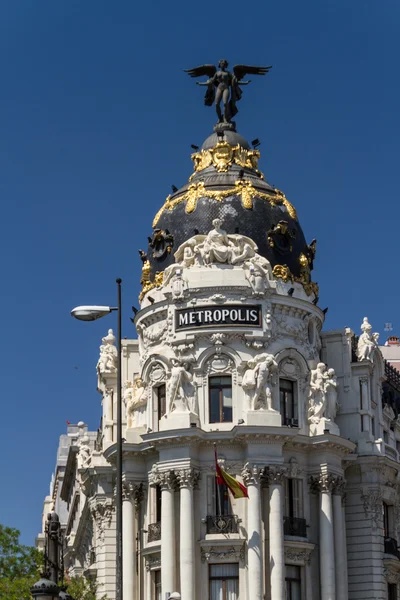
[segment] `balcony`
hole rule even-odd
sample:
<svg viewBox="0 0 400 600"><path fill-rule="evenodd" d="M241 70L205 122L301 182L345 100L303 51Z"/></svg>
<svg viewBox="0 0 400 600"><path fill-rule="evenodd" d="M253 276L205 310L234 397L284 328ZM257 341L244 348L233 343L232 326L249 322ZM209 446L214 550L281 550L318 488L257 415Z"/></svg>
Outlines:
<svg viewBox="0 0 400 600"><path fill-rule="evenodd" d="M396 557L400 560L400 553L398 549L397 541L394 539L389 537L385 537L384 540L384 550L385 554L389 554Z"/></svg>
<svg viewBox="0 0 400 600"><path fill-rule="evenodd" d="M284 535L302 537L307 538L306 524L306 520L303 518L288 517L284 517Z"/></svg>
<svg viewBox="0 0 400 600"><path fill-rule="evenodd" d="M148 543L157 541L161 540L161 522L157 522L148 525L148 529L147 530L148 534L148 538L147 539Z"/></svg>
<svg viewBox="0 0 400 600"><path fill-rule="evenodd" d="M212 516L208 515L206 518L207 529L207 533L210 534L220 533L223 534L238 533L238 525L239 521L237 515L226 515Z"/></svg>

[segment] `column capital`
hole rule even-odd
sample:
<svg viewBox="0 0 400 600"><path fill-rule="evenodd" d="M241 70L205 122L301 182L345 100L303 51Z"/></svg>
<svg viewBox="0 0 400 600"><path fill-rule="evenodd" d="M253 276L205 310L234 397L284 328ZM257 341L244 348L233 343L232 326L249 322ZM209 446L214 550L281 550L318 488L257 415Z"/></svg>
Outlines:
<svg viewBox="0 0 400 600"><path fill-rule="evenodd" d="M346 482L344 478L340 476L338 476L334 485L333 492L333 494L340 495L342 498L345 494L345 491L344 493Z"/></svg>
<svg viewBox="0 0 400 600"><path fill-rule="evenodd" d="M264 470L256 465L251 465L248 461L244 466L241 473L244 482L246 486L251 485L258 485L261 481L261 477Z"/></svg>
<svg viewBox="0 0 400 600"><path fill-rule="evenodd" d="M140 505L143 500L144 496L144 486L143 482L125 480L122 484L122 501L129 501L134 503L136 512L138 512Z"/></svg>
<svg viewBox="0 0 400 600"><path fill-rule="evenodd" d="M178 484L176 474L174 470L160 471L156 465L153 466L149 479L150 486L154 487L155 486L160 485L162 490L176 490Z"/></svg>
<svg viewBox="0 0 400 600"><path fill-rule="evenodd" d="M281 466L275 466L271 467L266 467L263 473L263 480L266 484L271 485L282 485L285 477L287 477L288 472L287 469Z"/></svg>
<svg viewBox="0 0 400 600"><path fill-rule="evenodd" d="M321 473L314 476L310 476L309 480L310 488L312 493L322 492L329 493L335 493L335 489L339 489L337 493L341 493L339 490L344 487L345 483L344 479L340 476L338 476L328 473Z"/></svg>
<svg viewBox="0 0 400 600"><path fill-rule="evenodd" d="M186 487L196 489L198 488L198 483L200 479L201 475L199 471L193 468L185 468L187 469L182 469L176 472L176 478L180 488Z"/></svg>

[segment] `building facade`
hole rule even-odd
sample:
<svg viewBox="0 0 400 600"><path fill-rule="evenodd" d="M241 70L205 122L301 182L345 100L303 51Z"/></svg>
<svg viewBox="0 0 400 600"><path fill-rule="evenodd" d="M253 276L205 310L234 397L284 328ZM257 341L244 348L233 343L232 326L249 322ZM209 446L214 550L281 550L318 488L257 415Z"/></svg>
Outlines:
<svg viewBox="0 0 400 600"><path fill-rule="evenodd" d="M363 318L359 338L349 329L323 332L324 312L318 307L318 287L311 278L317 242L306 243L296 210L281 191L269 185L258 167L259 152L235 131L232 124L219 124L193 157L194 171L186 185L174 192L156 214L148 250L140 254L143 262L139 313L134 317L138 339L122 341L124 419L123 472L123 600L163 600L174 591L185 600L395 600L400 580L400 498L399 459L400 429L395 398L400 390L400 375L394 368L388 370L368 319ZM102 405L101 429L90 436L83 429L68 450L62 481L55 492L65 507L65 564L70 575L81 574L97 578L100 594L115 599L115 497L117 353L113 331L103 338L97 369ZM248 498L235 499L215 478L215 447L221 467L248 487Z"/></svg>

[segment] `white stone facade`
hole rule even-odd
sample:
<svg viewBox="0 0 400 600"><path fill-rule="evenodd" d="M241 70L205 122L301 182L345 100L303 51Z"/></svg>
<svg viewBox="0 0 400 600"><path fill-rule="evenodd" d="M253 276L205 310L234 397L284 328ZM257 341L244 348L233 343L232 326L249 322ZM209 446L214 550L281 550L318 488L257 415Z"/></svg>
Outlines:
<svg viewBox="0 0 400 600"><path fill-rule="evenodd" d="M394 406L382 402L382 384L388 379L378 345L361 354L351 329L321 332L324 316L300 284L273 277L268 261L258 256L253 242L237 234L230 245L199 235L176 252L177 261L164 276L164 283L145 295L135 321L139 339L122 341L124 419L123 508L124 600L165 600L166 592L179 592L183 600L394 600L400 578L400 562L397 547L400 531L399 424ZM95 442L82 439L70 449L60 496L68 507L66 565L70 574L85 573L98 579L100 595L106 593L110 600L115 599L115 514L116 394L117 376L115 368L105 368L104 349L98 364L98 389L102 396L102 427ZM214 443L221 466L247 486L249 498L236 500L215 485ZM114 345L111 331L102 345Z"/></svg>

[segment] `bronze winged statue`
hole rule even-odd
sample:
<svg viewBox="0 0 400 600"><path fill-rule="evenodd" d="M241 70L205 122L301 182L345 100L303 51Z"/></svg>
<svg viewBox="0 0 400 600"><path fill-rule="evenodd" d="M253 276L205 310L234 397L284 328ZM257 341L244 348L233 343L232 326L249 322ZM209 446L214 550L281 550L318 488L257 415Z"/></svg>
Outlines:
<svg viewBox="0 0 400 600"><path fill-rule="evenodd" d="M245 65L234 65L232 74L228 69L228 63L224 58L218 62L218 68L212 64L204 65L191 69L185 70L190 76L194 78L207 75L209 79L205 82L195 82L199 85L208 87L205 96L205 105L210 106L215 102L216 110L218 117L220 123L230 123L232 119L238 112L237 103L242 98L242 91L239 86L247 85L251 82L242 80L247 74L264 75L269 72L272 66L264 67L260 67ZM224 110L221 112L221 101L223 102Z"/></svg>

